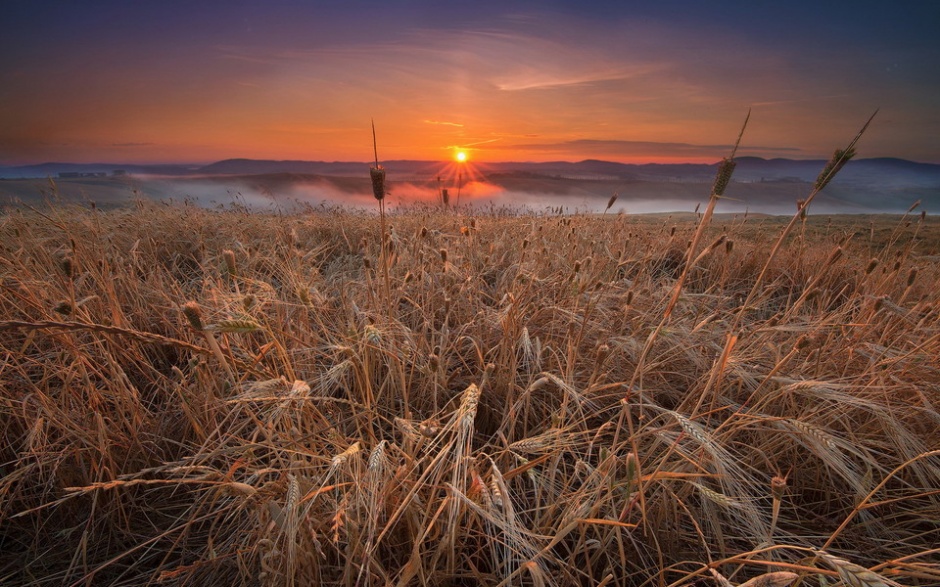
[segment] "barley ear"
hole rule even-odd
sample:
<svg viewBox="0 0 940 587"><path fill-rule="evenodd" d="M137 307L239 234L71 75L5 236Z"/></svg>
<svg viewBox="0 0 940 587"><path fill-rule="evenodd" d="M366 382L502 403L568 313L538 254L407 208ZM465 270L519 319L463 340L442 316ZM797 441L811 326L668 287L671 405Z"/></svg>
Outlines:
<svg viewBox="0 0 940 587"><path fill-rule="evenodd" d="M753 578L738 586L740 587L787 587L799 579L799 575L795 573L784 571L776 572L766 573Z"/></svg>
<svg viewBox="0 0 940 587"><path fill-rule="evenodd" d="M850 587L900 587L899 584L857 564L851 562L824 552L820 551L819 554L826 562L836 570L844 583Z"/></svg>

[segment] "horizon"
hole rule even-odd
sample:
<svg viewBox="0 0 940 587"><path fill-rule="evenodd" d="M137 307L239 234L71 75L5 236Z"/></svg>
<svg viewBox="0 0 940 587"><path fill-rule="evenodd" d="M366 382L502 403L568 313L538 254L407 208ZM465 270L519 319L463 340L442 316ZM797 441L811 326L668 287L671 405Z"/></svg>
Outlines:
<svg viewBox="0 0 940 587"><path fill-rule="evenodd" d="M372 164L372 160L308 159L259 159L247 157L230 157L223 159L204 161L134 162L126 161L110 161L104 160L84 162L76 161L38 161L19 164L10 164L0 161L0 168L12 169L58 165L102 166L183 167L200 168L226 162L240 161L270 163L313 163L341 165L346 164L360 164L367 166ZM618 161L610 159L586 158L578 160L564 159L538 160L479 161L471 159L459 162L472 166L477 165L483 167L487 166L569 164L574 165L594 162L630 166L659 165L699 165L714 166L720 163L720 158L716 160L696 161L679 160L662 162L658 161L630 162ZM739 162L743 160L780 161L799 163L816 163L828 161L827 157L792 158L788 157L763 157L755 155L736 155L735 160ZM871 157L855 156L848 164L864 161L892 160L923 165L940 166L940 163L913 160L905 158L888 156ZM416 159L380 159L379 163L383 165L398 163L430 163L446 165L454 164L454 160Z"/></svg>
<svg viewBox="0 0 940 587"><path fill-rule="evenodd" d="M63 201L96 201L110 205L125 205L139 195L162 202L190 200L204 206L222 205L234 196L237 203L261 210L293 205L324 203L372 210L375 201L366 171L373 161L262 160L239 158L210 163L144 166L102 162L87 164L51 163L17 168L0 168L0 201L30 200L50 187L46 179L57 178L51 188ZM593 159L576 162L474 162L415 160L382 161L389 173L389 203L393 206L438 202L442 188L455 189L463 204L523 206L535 209L569 205L580 211L601 211L614 193L622 196L620 210L636 213L689 211L701 204L713 182L716 164L633 165ZM937 210L940 166L893 158L854 158L813 208L819 213L901 213L919 200L926 210ZM809 190L827 160L767 159L743 155L718 210L725 212L753 212L785 215Z"/></svg>
<svg viewBox="0 0 940 587"><path fill-rule="evenodd" d="M481 163L602 160L630 164L714 163L727 155L748 110L753 112L738 154L763 158L826 159L849 140L876 107L881 109L859 147L860 158L890 157L940 165L940 120L935 116L934 98L940 89L940 46L930 25L940 13L939 5L909 2L855 5L850 11L803 1L781 6L730 1L717 8L685 0L665 1L654 6L631 2L520 1L511 5L485 0L469 5L442 5L425 0L399 5L368 1L352 5L327 3L247 2L234 7L218 1L140 5L105 0L93 8L38 0L9 6L0 48L0 94L8 106L0 123L0 160L10 167L61 161L165 165L243 158L259 160L355 161L372 159L370 119L375 119L380 160L449 161L459 148Z"/></svg>

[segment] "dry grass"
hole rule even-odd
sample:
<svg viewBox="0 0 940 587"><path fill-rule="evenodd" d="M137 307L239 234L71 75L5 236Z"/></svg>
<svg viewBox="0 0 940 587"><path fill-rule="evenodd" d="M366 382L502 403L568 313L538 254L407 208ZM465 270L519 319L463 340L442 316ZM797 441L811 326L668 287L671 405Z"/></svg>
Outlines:
<svg viewBox="0 0 940 587"><path fill-rule="evenodd" d="M786 222L771 218L714 219L700 233L694 220L610 216L465 215L418 209L389 215L387 296L378 218L338 209L290 217L140 204L135 208L106 212L65 207L43 212L8 210L0 225L0 583L41 585L580 585L787 584L797 578L814 585L940 584L940 366L940 224L931 217L813 219L798 222L776 246Z"/></svg>

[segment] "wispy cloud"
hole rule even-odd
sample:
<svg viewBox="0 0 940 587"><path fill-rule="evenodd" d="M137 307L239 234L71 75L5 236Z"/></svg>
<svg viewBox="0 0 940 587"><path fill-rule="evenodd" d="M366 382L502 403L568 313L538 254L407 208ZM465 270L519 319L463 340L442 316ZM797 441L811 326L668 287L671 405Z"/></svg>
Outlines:
<svg viewBox="0 0 940 587"><path fill-rule="evenodd" d="M502 138L494 138L492 139L480 140L462 144L461 146L465 148L471 147L475 147L480 145L494 143L502 140Z"/></svg>
<svg viewBox="0 0 940 587"><path fill-rule="evenodd" d="M838 94L815 96L809 96L783 100L774 100L755 102L751 105L754 107L774 106L809 103L812 103L822 101L849 98L852 96L851 94L844 93Z"/></svg>
<svg viewBox="0 0 940 587"><path fill-rule="evenodd" d="M440 121L428 120L426 119L422 121L426 124L436 125L447 126L462 128L464 127L464 124L446 121Z"/></svg>
<svg viewBox="0 0 940 587"><path fill-rule="evenodd" d="M256 51L250 52L242 48L231 45L218 45L214 47L217 57L223 59L259 65L264 65L268 66L277 64L277 58L269 53Z"/></svg>
<svg viewBox="0 0 940 587"><path fill-rule="evenodd" d="M578 139L566 141L538 143L494 145L490 149L568 153L580 153L593 156L624 156L628 157L641 156L695 157L724 156L732 149L732 144L694 144L690 143L622 140ZM739 154L770 155L796 155L801 153L802 149L789 147L749 146L745 145Z"/></svg>
<svg viewBox="0 0 940 587"><path fill-rule="evenodd" d="M597 82L623 80L627 79L632 76L624 72L613 71L609 72L597 72L593 74L586 74L566 76L536 71L528 72L515 72L510 76L494 80L496 86L499 90L506 91L539 90L589 84Z"/></svg>

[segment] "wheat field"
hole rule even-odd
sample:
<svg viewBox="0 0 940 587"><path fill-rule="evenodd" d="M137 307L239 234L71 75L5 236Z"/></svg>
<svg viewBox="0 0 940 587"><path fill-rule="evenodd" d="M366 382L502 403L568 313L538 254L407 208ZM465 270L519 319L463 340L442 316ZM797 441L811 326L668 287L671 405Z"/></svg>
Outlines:
<svg viewBox="0 0 940 587"><path fill-rule="evenodd" d="M104 212L79 205L5 210L0 222L0 581L7 585L615 585L627 586L749 585L940 585L940 222L915 210L902 217L814 217L704 216L556 215L501 209L455 211L418 207L389 212L384 240L378 216L336 208L282 216L238 209L211 210L138 201L135 206Z"/></svg>

